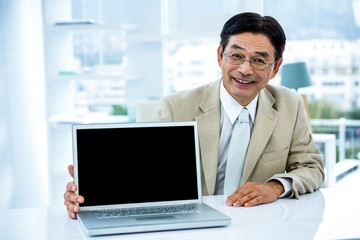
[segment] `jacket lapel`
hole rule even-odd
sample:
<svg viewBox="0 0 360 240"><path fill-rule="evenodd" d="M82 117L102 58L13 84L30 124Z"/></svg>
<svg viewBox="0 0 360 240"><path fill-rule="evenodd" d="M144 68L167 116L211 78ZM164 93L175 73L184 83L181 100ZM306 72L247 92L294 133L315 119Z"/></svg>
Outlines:
<svg viewBox="0 0 360 240"><path fill-rule="evenodd" d="M241 183L242 185L247 181L251 174L265 147L272 134L273 131L279 118L279 113L272 107L275 101L272 95L264 88L260 93L258 101L257 111L255 120L248 149L244 167L243 176Z"/></svg>
<svg viewBox="0 0 360 240"><path fill-rule="evenodd" d="M199 140L201 148L201 159L207 159L207 161L201 161L205 183L206 190L207 190L206 194L210 194L214 193L215 189L216 179L217 174L218 154L218 150L220 135L220 105L219 88L220 80L215 82L210 86L208 90L205 94L203 100L199 103L199 107L203 113L194 118L198 122Z"/></svg>

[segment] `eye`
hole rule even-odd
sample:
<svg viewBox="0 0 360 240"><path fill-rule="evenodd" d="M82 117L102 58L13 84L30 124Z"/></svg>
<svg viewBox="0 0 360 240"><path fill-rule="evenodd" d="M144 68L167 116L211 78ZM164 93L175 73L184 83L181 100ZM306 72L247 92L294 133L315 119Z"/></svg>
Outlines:
<svg viewBox="0 0 360 240"><path fill-rule="evenodd" d="M237 60L243 59L243 58L240 54L234 53L235 54L231 54L230 57Z"/></svg>
<svg viewBox="0 0 360 240"><path fill-rule="evenodd" d="M263 59L259 58L254 58L256 59L253 59L250 61L256 64L261 65L267 64L266 63Z"/></svg>

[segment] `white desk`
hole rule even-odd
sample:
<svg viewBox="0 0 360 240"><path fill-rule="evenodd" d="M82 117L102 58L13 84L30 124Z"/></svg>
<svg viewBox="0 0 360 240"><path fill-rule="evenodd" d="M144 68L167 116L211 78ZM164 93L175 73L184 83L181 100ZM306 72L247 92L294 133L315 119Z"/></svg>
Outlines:
<svg viewBox="0 0 360 240"><path fill-rule="evenodd" d="M242 207L238 208L226 207L224 203L225 196L213 196L204 198L205 202L223 212L232 218L232 223L229 227L148 233L117 235L92 238L85 236L77 221L69 219L63 205L53 208L8 209L0 211L0 239L9 240L51 240L108 239L144 239L175 240L180 239L203 240L265 239L269 240L274 239L278 240L287 239L295 240L330 239L351 239L360 238L360 189L357 185L360 179L360 169L355 171L332 188L322 188L315 193L302 195L300 200L290 199L280 199L273 203L249 208Z"/></svg>

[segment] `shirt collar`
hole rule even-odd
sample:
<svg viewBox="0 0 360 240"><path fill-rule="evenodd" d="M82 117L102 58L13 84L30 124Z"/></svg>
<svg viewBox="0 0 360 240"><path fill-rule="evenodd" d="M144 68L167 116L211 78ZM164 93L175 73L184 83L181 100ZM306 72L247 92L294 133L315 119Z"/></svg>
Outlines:
<svg viewBox="0 0 360 240"><path fill-rule="evenodd" d="M233 124L238 116L243 107L247 108L251 117L252 124L254 123L255 119L256 112L257 106L258 95L246 106L242 106L228 93L223 84L223 82L221 82L220 87L220 100L224 109L225 112L229 118L230 122Z"/></svg>

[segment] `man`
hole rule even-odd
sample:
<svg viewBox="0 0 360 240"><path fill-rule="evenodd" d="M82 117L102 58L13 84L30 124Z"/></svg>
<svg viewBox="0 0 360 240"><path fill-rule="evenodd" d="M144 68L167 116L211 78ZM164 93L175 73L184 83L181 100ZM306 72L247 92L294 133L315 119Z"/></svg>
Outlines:
<svg viewBox="0 0 360 240"><path fill-rule="evenodd" d="M196 120L199 128L199 136L202 166L202 183L204 195L227 194L224 190L227 159L233 125L242 108L246 108L250 115L251 137L248 143L243 169L240 180L237 184L237 188L230 192L226 202L227 206L252 206L272 202L280 197L297 198L301 194L312 192L319 188L324 182L324 173L322 157L313 139L307 124L307 120L302 99L297 93L280 86L267 85L269 81L275 77L283 61L283 55L286 39L283 29L274 18L253 13L241 13L230 18L225 24L220 35L221 39L217 52L217 59L222 72L222 78L208 84L194 89L176 93L163 97L159 103L155 121L171 121ZM74 183L70 182L64 195L65 203L70 217L76 218L76 213L80 210L76 203L85 201L83 197L75 194L76 187ZM71 164L68 171L73 174Z"/></svg>

